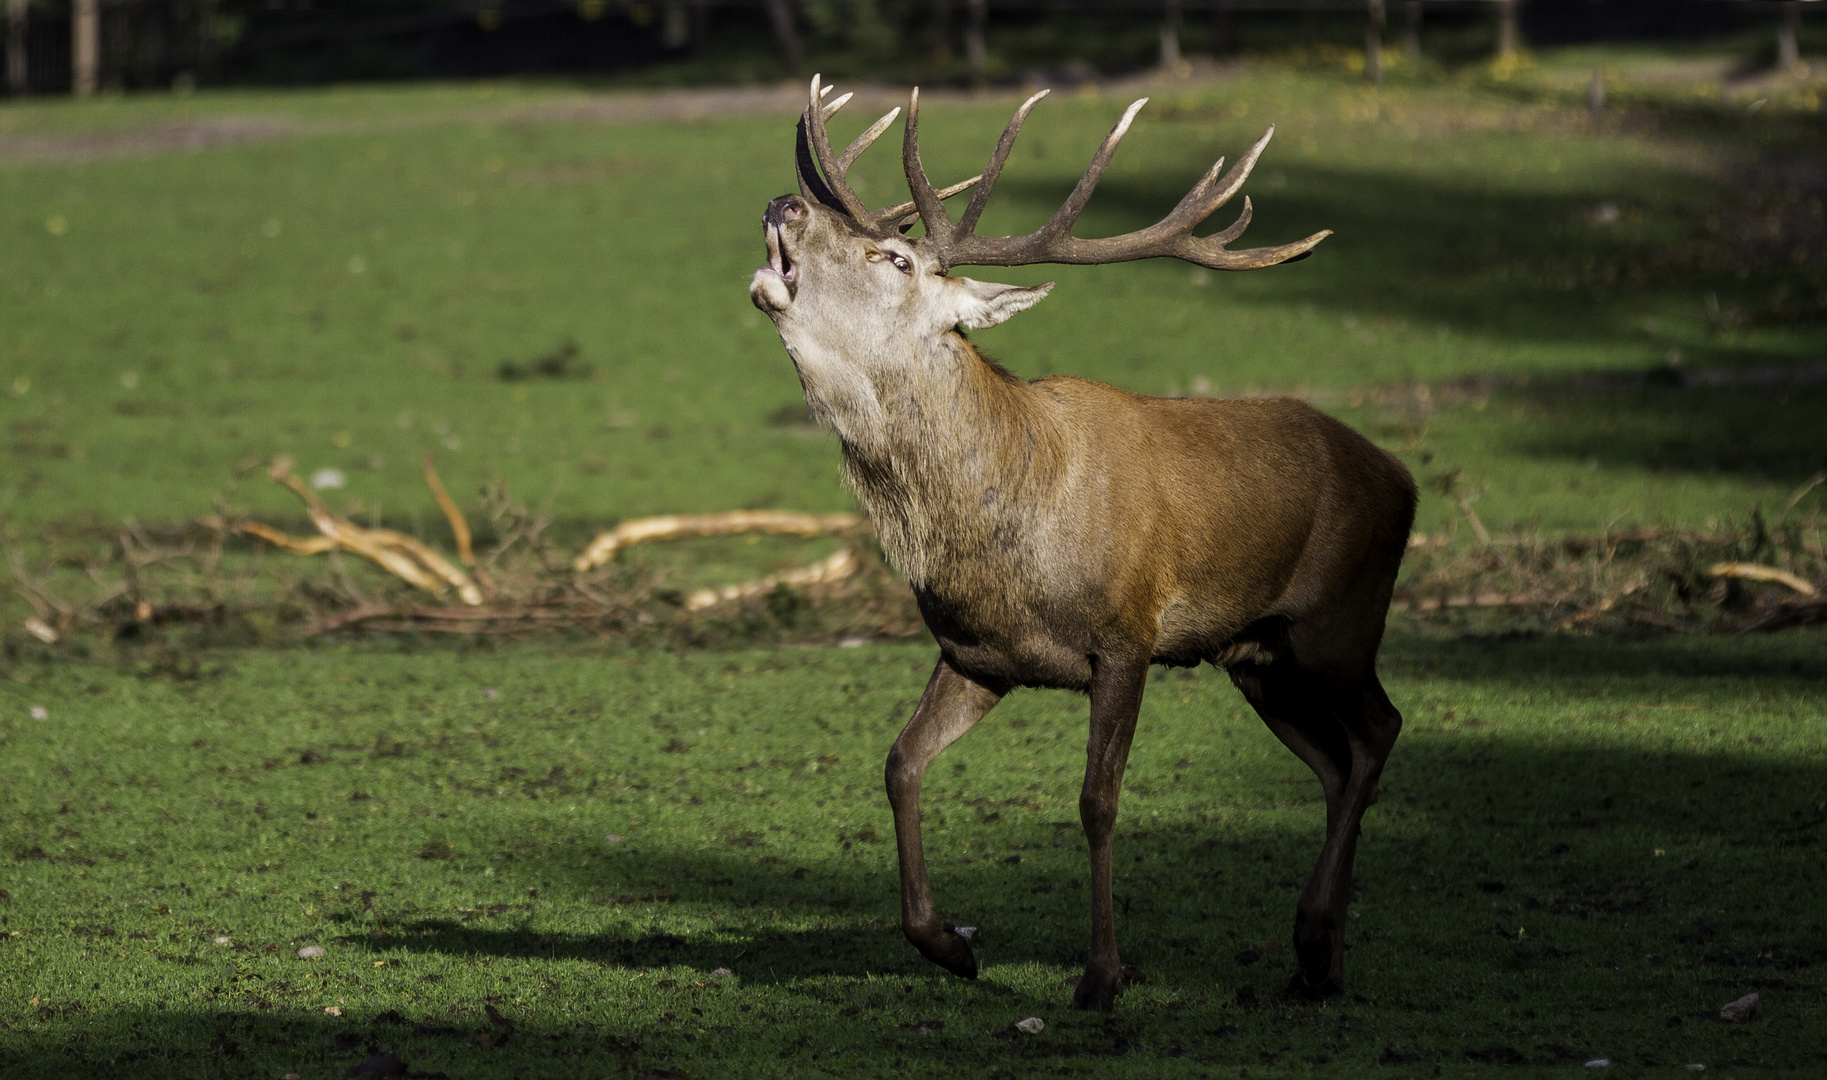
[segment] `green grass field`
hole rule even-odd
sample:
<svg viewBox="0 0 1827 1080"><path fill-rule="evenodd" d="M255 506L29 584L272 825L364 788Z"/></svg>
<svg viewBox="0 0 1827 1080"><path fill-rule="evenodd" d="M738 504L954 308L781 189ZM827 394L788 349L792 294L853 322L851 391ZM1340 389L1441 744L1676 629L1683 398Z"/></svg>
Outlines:
<svg viewBox="0 0 1827 1080"><path fill-rule="evenodd" d="M106 519L170 520L206 513L243 462L282 452L351 474L345 504L398 523L433 511L413 468L421 449L438 449L457 489L500 478L580 531L626 515L735 507L842 508L834 445L791 422L799 388L769 326L745 301L746 278L760 259L759 208L790 185L790 118L781 114L619 125L550 119L579 95L529 88L201 96L201 104L23 105L0 111L0 125L35 131L246 119L301 134L212 150L84 161L0 160L0 495L25 534L80 510ZM989 272L984 276L1062 282L1048 303L980 340L1018 374L1075 373L1151 393L1305 391L1404 455L1419 474L1460 468L1488 523L1585 532L1606 521L1698 523L1777 500L1826 463L1821 380L1789 388L1645 386L1630 379L1657 368L1784 368L1823 361L1820 198L1745 177L1743 162L1766 159L1772 177L1804 159L1820 119L1797 94L1746 116L1739 102L1691 94L1594 121L1565 93L1415 82L1374 93L1339 76L1268 69L1208 86L1158 90L1080 227L1088 235L1141 226L1167 210L1214 156L1239 153L1271 122L1280 130L1249 188L1258 209L1249 240L1279 243L1324 227L1338 232L1310 261L1270 271L1218 277L1170 263ZM1066 92L1035 114L984 228L1031 229L1061 200L1122 101ZM927 161L937 177L978 169L1011 101L929 105ZM897 156L885 148L856 168L865 199L899 198ZM502 364L526 366L575 340L574 378L502 381ZM295 513L283 492L240 488L235 499L256 511ZM1422 526L1436 530L1459 514L1446 502L1424 506Z"/></svg>
<svg viewBox="0 0 1827 1080"><path fill-rule="evenodd" d="M1386 650L1386 683L1409 723L1365 827L1344 998L1317 1007L1284 999L1292 908L1322 832L1318 787L1215 671L1158 673L1146 704L1118 832L1119 940L1142 975L1109 1018L1066 1011L1090 932L1082 837L1075 822L1085 703L1068 695L1017 694L935 765L926 790L929 855L946 915L985 927L980 981L944 977L902 942L880 762L931 668L929 643L667 651L564 640L435 644L410 636L166 654L162 644L34 643L11 596L0 646L0 1075L331 1078L383 1050L450 1077L1105 1076L1561 1075L1604 1057L1616 1075L1814 1076L1827 1069L1821 843L1827 820L1827 634L1621 639L1427 631L1400 620ZM330 500L357 520L439 535L416 463L430 449L459 496L496 481L552 515L564 544L636 514L740 508L848 509L832 441L806 425L790 363L745 295L765 201L790 187L791 108L666 122L602 120L604 98L559 85L498 85L175 96L0 106L0 513L9 551L40 559L40 537L93 538L212 513L215 500L296 527L297 502L246 470L278 453L349 476ZM1522 69L1394 74L1374 93L1323 59L1158 87L1079 230L1087 236L1143 226L1165 212L1217 154L1237 155L1272 121L1279 132L1250 185L1259 245L1337 229L1312 260L1232 277L1166 264L982 272L999 280L1061 282L1049 301L977 340L1020 375L1071 372L1151 394L1301 392L1399 454L1428 486L1418 529L1460 533L1464 492L1491 528L1589 535L1609 525L1694 527L1779 510L1827 461L1820 83L1721 84L1688 57L1574 52ZM1033 116L984 231L1032 229L1063 197L1126 97L1060 92ZM1016 97L929 102L922 137L935 178L976 171ZM634 557L721 582L830 549L733 540ZM870 202L898 199L898 160L884 145L854 171ZM1602 62L1617 71L1609 112L1587 115L1581 75ZM1725 1025L1718 1006L1755 990L1767 1016ZM291 558L230 545L240 571ZM195 130L260 137L185 151ZM82 560L37 572L81 585ZM561 378L524 374L563 353ZM1819 487L1791 515L1820 513Z"/></svg>
<svg viewBox="0 0 1827 1080"><path fill-rule="evenodd" d="M696 1077L933 1075L1252 1076L1413 1075L1528 1064L1545 1075L1606 1056L1625 1074L1811 1075L1822 1069L1823 927L1823 634L1641 644L1571 639L1499 646L1399 638L1385 666L1410 723L1365 828L1347 968L1354 993L1321 1007L1280 998L1292 904L1321 838L1318 787L1214 671L1158 674L1146 703L1119 828L1118 891L1125 956L1144 973L1111 1018L1066 1011L1089 931L1083 847L1075 817L1084 703L1065 694L1017 694L939 762L927 786L928 842L943 911L984 927L984 977L972 984L941 975L900 940L892 838L880 785L880 757L922 686L932 656L926 645L670 654L345 649L233 655L210 677L182 684L93 667L52 667L0 686L5 785L0 1063L10 1075L332 1076L384 1048L452 1077L611 1076L662 1066ZM1726 1026L1711 1014L1753 990L1767 1001L1766 1020ZM488 1004L517 1027L506 1046L476 1046ZM1029 1015L1049 1025L1038 1037L996 1037Z"/></svg>

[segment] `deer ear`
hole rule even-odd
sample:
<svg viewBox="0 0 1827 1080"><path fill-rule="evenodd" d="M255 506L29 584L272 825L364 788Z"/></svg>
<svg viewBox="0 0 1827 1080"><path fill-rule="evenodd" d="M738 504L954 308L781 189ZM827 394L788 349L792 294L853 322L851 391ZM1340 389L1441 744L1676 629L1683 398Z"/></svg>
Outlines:
<svg viewBox="0 0 1827 1080"><path fill-rule="evenodd" d="M977 281L969 278L951 278L950 282L955 305L955 318L951 321L968 329L985 329L999 324L1043 299L1054 286L1054 281L1033 287L1026 287Z"/></svg>

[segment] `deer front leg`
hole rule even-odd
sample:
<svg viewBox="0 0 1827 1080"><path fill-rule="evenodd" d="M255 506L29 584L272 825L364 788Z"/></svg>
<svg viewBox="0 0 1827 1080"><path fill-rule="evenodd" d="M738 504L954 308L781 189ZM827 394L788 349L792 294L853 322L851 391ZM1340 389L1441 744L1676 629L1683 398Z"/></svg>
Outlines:
<svg viewBox="0 0 1827 1080"><path fill-rule="evenodd" d="M1122 986L1121 963L1117 947L1112 889L1112 840L1123 776L1146 683L1148 653L1143 651L1139 660L1097 657L1093 677L1086 773L1080 797L1080 817L1088 841L1093 905L1093 936L1087 967L1074 994L1073 1009L1111 1011Z"/></svg>
<svg viewBox="0 0 1827 1080"><path fill-rule="evenodd" d="M885 764L886 787L894 818L901 879L902 924L905 936L928 959L963 978L975 978L979 969L967 939L942 921L935 907L926 872L921 834L920 791L926 768L948 746L970 730L1007 691L1007 686L993 686L975 681L954 669L942 655L914 714L894 744Z"/></svg>

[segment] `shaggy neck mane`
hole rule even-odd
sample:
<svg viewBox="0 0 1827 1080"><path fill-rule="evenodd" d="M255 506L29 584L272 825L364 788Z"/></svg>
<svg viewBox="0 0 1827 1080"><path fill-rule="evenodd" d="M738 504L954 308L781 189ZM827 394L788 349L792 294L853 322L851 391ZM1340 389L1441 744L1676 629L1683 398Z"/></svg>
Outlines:
<svg viewBox="0 0 1827 1080"><path fill-rule="evenodd" d="M1021 545L1022 507L1044 506L1063 469L1063 440L1041 393L983 356L960 333L950 332L909 364L874 374L874 423L861 430L838 415L832 418L842 440L846 479L871 518L884 550L918 588L941 584L949 571L967 566L974 556Z"/></svg>

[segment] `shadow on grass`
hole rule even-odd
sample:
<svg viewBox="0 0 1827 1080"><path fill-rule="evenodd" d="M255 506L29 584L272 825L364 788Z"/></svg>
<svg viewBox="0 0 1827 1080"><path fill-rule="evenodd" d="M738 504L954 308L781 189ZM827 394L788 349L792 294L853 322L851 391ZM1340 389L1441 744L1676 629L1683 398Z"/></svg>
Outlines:
<svg viewBox="0 0 1827 1080"><path fill-rule="evenodd" d="M1537 193L1444 184L1390 171L1265 164L1257 169L1257 216L1241 245L1287 242L1322 225L1337 232L1309 261L1224 280L1225 289L1239 296L1317 307L1354 326L1436 327L1460 348L1478 350L1484 341L1532 349L1552 368L1554 350L1605 350L1621 362L1609 371L1507 372L1485 379L1517 416L1511 441L1522 453L1657 470L1741 473L1798 482L1827 465L1820 419L1827 411L1827 320L1816 269L1827 242L1816 199L1773 203L1767 208L1783 235L1772 238L1745 216L1743 193L1730 194L1694 176L1639 169L1620 172L1582 193ZM1110 177L1099 189L1082 235L1102 235L1144 227L1169 210L1181 195L1175 169L1162 168L1142 177ZM1016 180L1001 182L996 195L1017 204L1020 221L1047 213L1068 195L1066 184ZM1589 215L1602 199L1643 220L1595 226ZM1286 188L1263 190L1262 176L1285 175ZM1816 263L1797 267L1790 259L1805 247Z"/></svg>
<svg viewBox="0 0 1827 1080"><path fill-rule="evenodd" d="M1677 372L1653 372L1636 387L1605 385L1604 381L1577 378L1531 380L1531 385L1502 392L1497 402L1520 407L1522 415L1507 440L1519 452L1538 457L1560 457L1655 472L1726 473L1796 485L1827 467L1827 435L1823 435L1823 418L1827 418L1827 379L1788 383L1774 370L1769 384L1759 387L1669 386Z"/></svg>
<svg viewBox="0 0 1827 1080"><path fill-rule="evenodd" d="M1300 264L1225 278L1224 285L1235 294L1317 307L1364 318L1382 317L1525 344L1640 344L1646 356L1667 351L1642 329L1645 314L1665 308L1672 296L1688 302L1698 324L1708 291L1715 291L1722 318L1738 304L1753 304L1742 316L1817 327L1823 314L1805 290L1778 311L1762 311L1771 282L1807 272L1791 263L1795 243L1820 247L1819 214L1805 208L1807 234L1748 238L1729 235L1746 193L1725 190L1698 177L1636 168L1618 171L1577 191L1524 192L1495 184L1443 184L1403 171L1262 163L1252 177L1255 217L1237 248L1290 242L1323 227L1336 234ZM1146 227L1170 212L1200 168L1189 157L1187 169L1164 167L1139 176L1110 177L1101 184L1078 234L1107 235ZM1015 228L1050 214L1070 194L1070 183L1012 178L999 182L996 196L1014 206ZM1783 361L1783 356L1741 348L1724 339L1687 351L1686 363L1725 366ZM1220 210L1201 232L1228 226L1241 202ZM1615 203L1616 221L1595 225L1592 215L1600 201ZM1790 358L1799 362L1821 359L1819 349L1807 349ZM1704 227L1708 215L1722 217L1717 235Z"/></svg>
<svg viewBox="0 0 1827 1080"><path fill-rule="evenodd" d="M1827 884L1827 869L1777 865L1827 835L1827 761L1749 728L1731 749L1657 741L1636 743L1512 732L1490 717L1492 695L1541 695L1553 686L1569 717L1631 729L1703 709L1717 684L1723 709L1750 692L1816 709L1827 689L1827 634L1797 634L1732 640L1675 638L1625 643L1601 638L1455 639L1392 635L1383 663L1391 681L1456 679L1480 691L1444 722L1411 723L1385 775L1388 798L1368 817L1363 870L1369 895L1420 889L1398 921L1441 926L1471 917L1465 900L1501 891L1525 907L1585 919L1658 913L1678 923L1723 897L1687 895L1693 881L1643 857L1654 847L1692 850L1724 891L1759 903L1737 928L1771 935L1758 947L1794 958L1803 936L1819 938L1827 922L1787 923L1779 891L1805 906L1808 890ZM887 836L856 841L834 858L788 861L771 855L766 835L742 834L722 851L640 850L615 855L616 893L603 889L601 872L558 863L519 866L513 873L592 900L619 929L558 935L514 928L533 904L391 926L386 937L349 936L357 947L467 955L570 958L623 968L734 968L749 983L786 984L809 977L938 976L899 937L893 850ZM1219 783L1185 763L1163 771L1139 757L1127 787L1136 796L1121 827L1117 885L1130 957L1170 981L1207 979L1211 964L1237 951L1229 942L1283 939L1298 889L1317 852L1323 816L1317 788L1303 773L1289 787L1222 790L1252 809L1293 811L1270 826L1207 813ZM929 859L941 909L957 922L982 924L984 963L1081 964L1089 927L1083 840L1074 821L1042 821L1015 790L966 801L928 785ZM825 928L790 932L731 930L715 941L634 930L655 906L672 904L815 921ZM1433 869L1416 877L1411 863L1422 857ZM1411 720L1433 707L1410 701ZM1164 823L1141 808L1166 809Z"/></svg>
<svg viewBox="0 0 1827 1080"><path fill-rule="evenodd" d="M1287 937L1295 897L1319 843L1321 808L1310 780L1262 781L1215 809L1210 775L1149 760L1144 731L1118 844L1119 934L1147 997L1108 1019L1069 1017L1058 976L1080 964L1088 933L1082 838L1011 799L991 802L930 795L930 859L942 910L984 925L983 961L1019 975L962 984L920 961L896 931L892 849L879 841L799 864L771 856L765 836L715 851L618 851L613 894L602 871L567 860L516 859L510 873L542 885L540 897L448 918L375 919L352 904L330 918L346 930L333 953L465 961L450 977L476 989L457 1016L408 989L335 1019L266 1002L255 979L221 987L216 1011L48 1010L11 1030L0 1061L8 1075L255 1076L312 1068L329 1077L384 1049L451 1076L624 1076L633 1069L677 1064L694 1076L807 1072L826 1060L849 1075L1025 1072L1039 1061L1090 1073L1112 1054L1177 1075L1176 1057L1234 1068L1314 1037L1307 1030L1334 1017L1261 991L1262 1009L1237 1005L1240 986L1277 987L1288 975ZM1455 679L1468 689L1454 716L1418 700L1365 829L1348 967L1353 1022L1402 1032L1404 1062L1566 1064L1590 1041L1651 1064L1670 1007L1698 1015L1750 989L1799 1003L1827 991L1827 923L1816 901L1827 882L1827 767L1805 727L1739 723L1740 744L1690 742L1681 723L1643 724L1715 702L1707 723L1731 722L1735 703L1762 699L1772 714L1818 711L1827 687L1827 634L1626 643L1569 637L1475 641L1393 636L1384 664L1393 687L1456 696ZM516 992L560 979L566 1020L549 1003L503 1047L479 1046L485 1001L513 1016ZM648 909L666 905L722 915L724 930L697 935L655 932ZM1580 1019L1572 1034L1472 1035L1522 1012ZM1769 1038L1739 1048L1781 1068L1812 1061L1806 1040ZM1587 725L1560 738L1534 718L1560 700ZM996 1039L996 1032L1025 1015L1047 1016L1047 1040ZM531 926L535 903L569 908L562 932ZM610 992L574 967L541 971L539 961L581 962L618 981ZM1366 1066L1383 1050L1380 1033L1352 1044ZM1642 737L1593 738L1595 720ZM1533 694L1527 722L1502 703Z"/></svg>

